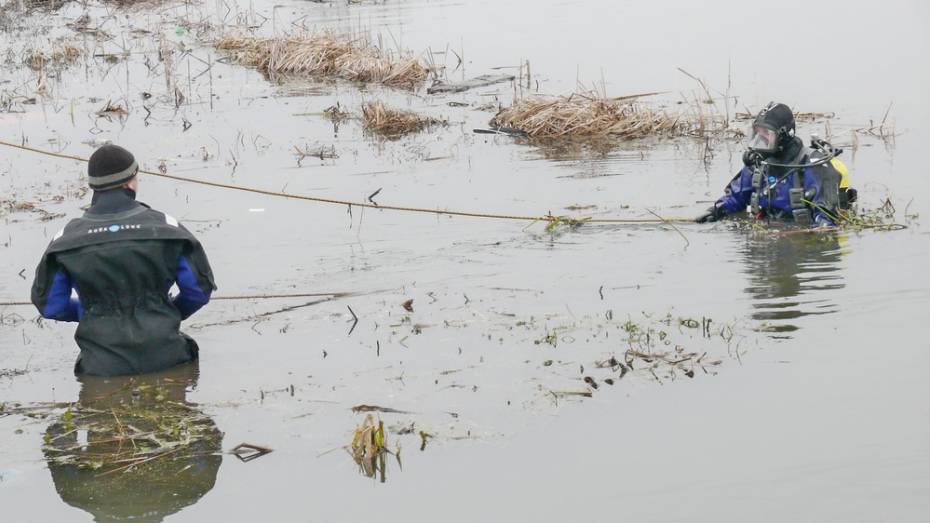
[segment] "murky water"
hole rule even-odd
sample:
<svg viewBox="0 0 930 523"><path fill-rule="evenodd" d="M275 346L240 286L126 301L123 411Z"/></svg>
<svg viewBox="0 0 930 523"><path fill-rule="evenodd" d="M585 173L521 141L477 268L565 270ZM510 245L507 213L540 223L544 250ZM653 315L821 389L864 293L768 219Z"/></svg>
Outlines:
<svg viewBox="0 0 930 523"><path fill-rule="evenodd" d="M0 36L6 56L0 89L36 97L37 73L20 65L23 50L64 34L86 52L84 60L46 80L49 95L0 114L0 139L83 156L107 138L130 148L145 167L192 177L360 201L377 190L379 203L524 214L571 213L635 217L696 215L739 167L742 144L683 140L634 142L606 152L576 147L538 147L501 136L476 135L494 113L476 109L490 100L508 104L515 88L507 84L437 97L336 83L273 85L250 69L225 63L172 18L259 25L267 35L302 25L373 31L391 45L429 53L457 79L531 62L532 92L567 93L580 84L604 86L610 95L657 91L669 106L699 89L678 67L705 79L719 98L729 89L736 111L781 99L802 111L837 113L828 126L867 208L890 198L906 231L811 235L753 233L730 224L666 226L590 226L547 233L543 225L417 215L327 206L144 177L139 198L178 217L198 233L210 256L222 295L355 290L361 295L276 312L311 300L215 301L185 324L202 346L198 379L183 384L178 402L207 416L222 434L222 451L136 475L65 471L48 459L46 435L60 429L64 406L50 418L0 416L0 497L5 521L220 520L475 520L556 521L614 517L633 520L928 520L930 512L930 408L927 403L928 252L925 144L930 137L929 9L916 2L889 2L846 9L834 6L649 3L618 7L615 2L380 2L355 5L291 2L139 8L89 12L113 40L62 27L84 12L74 3ZM35 322L32 308L0 308L0 404L85 403L110 392L92 393L73 376L73 325ZM44 210L74 215L89 198L79 194L84 164L2 148L0 169L3 198L44 201ZM66 218L40 221L35 213L17 212L2 216L0 297L24 300L41 251ZM447 128L383 143L364 135L357 120L335 127L317 113L337 102L353 111L372 98L450 120ZM374 404L405 412L379 414L401 459L387 458L384 479L367 477L343 448L365 415L350 408ZM623 372L606 362L631 348L666 355ZM890 104L897 137L890 141L851 132L880 122ZM296 162L293 147L334 145L339 158ZM186 44L189 54L175 48L169 83L154 34ZM274 452L246 462L227 453L241 442L270 447ZM107 100L125 105L128 117L97 117ZM828 131L820 121L800 126L801 136ZM126 380L105 380L95 390L125 390ZM176 107L175 86L187 100ZM353 331L349 306L360 318ZM133 54L107 62L125 48Z"/></svg>

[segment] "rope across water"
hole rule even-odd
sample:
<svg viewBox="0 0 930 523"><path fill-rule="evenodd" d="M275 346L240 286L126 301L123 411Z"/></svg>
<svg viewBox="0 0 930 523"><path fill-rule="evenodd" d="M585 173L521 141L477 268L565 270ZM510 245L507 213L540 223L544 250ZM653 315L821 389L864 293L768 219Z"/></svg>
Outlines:
<svg viewBox="0 0 930 523"><path fill-rule="evenodd" d="M545 215L534 216L513 214L491 213L457 210L444 210L407 206L379 204L276 191L227 183L218 182L171 174L140 169L140 172L148 175L207 186L247 192L269 196L347 206L404 212L491 219L536 222L536 221L573 223L634 224L691 223L692 219L682 218L604 218ZM86 163L88 159L80 156L54 152L33 147L0 140L0 145L53 157L73 160Z"/></svg>
<svg viewBox="0 0 930 523"><path fill-rule="evenodd" d="M475 212L469 211L432 209L408 206L387 205L273 191L264 189L212 181L139 169L142 173L153 176L207 186L248 192L270 196L323 203L393 211L518 221L560 223L641 224L659 224L692 223L693 219L683 218L670 218L658 217L653 219L645 218L600 218L586 217L578 218L566 216L543 215L539 216ZM307 293L215 296L215 300L243 300L310 297L343 297L353 294L344 292L332 293ZM89 159L79 156L55 152L0 140L0 145L53 157L72 160L86 163ZM32 305L29 301L0 302L0 306L23 306Z"/></svg>
<svg viewBox="0 0 930 523"><path fill-rule="evenodd" d="M207 186L312 202L405 212L492 219L535 222L540 221L551 222L558 221L582 223L655 224L691 221L680 219L653 219L583 218L547 215L539 216L475 212L471 211L433 209L408 206L386 205L283 192L219 182L140 169L140 172L148 175ZM305 293L214 296L214 300L246 300L284 298L324 297L342 297L352 294L345 292ZM55 152L0 140L0 145L53 157L88 163L87 157ZM28 306L33 304L27 301L0 302L0 306Z"/></svg>

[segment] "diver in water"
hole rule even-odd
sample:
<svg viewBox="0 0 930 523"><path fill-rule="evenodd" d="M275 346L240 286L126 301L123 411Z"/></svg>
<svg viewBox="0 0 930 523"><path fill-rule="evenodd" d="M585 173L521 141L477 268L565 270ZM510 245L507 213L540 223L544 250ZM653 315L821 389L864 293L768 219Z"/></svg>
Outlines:
<svg viewBox="0 0 930 523"><path fill-rule="evenodd" d="M174 218L136 201L138 165L130 151L109 143L96 150L88 161L88 181L94 192L90 207L82 217L73 219L52 239L37 268L32 290L32 301L44 318L79 323L74 338L81 350L75 367L75 373L108 376L154 372L197 359L199 348L193 339L179 331L180 323L207 303L216 286L205 252L195 237ZM175 298L169 297L169 291L176 284L180 292Z"/></svg>
<svg viewBox="0 0 930 523"><path fill-rule="evenodd" d="M805 227L824 227L836 225L837 209L847 208L856 198L856 190L849 187L848 168L836 158L842 151L834 148L828 143L812 136L811 147L805 147L801 139L795 135L795 120L791 109L784 104L771 102L757 116L753 123L749 146L743 157L744 167L730 182L723 195L704 213L694 220L699 223L712 222L727 216L741 214L749 207L754 218L792 222Z"/></svg>

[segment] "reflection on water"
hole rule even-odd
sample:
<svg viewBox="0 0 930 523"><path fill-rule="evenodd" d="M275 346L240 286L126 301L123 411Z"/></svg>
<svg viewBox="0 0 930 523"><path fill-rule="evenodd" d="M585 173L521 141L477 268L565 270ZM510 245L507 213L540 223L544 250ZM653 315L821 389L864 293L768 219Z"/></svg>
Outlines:
<svg viewBox="0 0 930 523"><path fill-rule="evenodd" d="M836 233L806 233L792 234L788 232L781 234L750 235L742 250L749 282L746 291L753 300L751 317L761 322L759 330L772 333L773 338L791 338L790 333L800 328L792 321L804 316L830 314L841 310L832 290L845 288L841 265L843 236Z"/></svg>
<svg viewBox="0 0 930 523"><path fill-rule="evenodd" d="M97 521L133 521L156 522L195 503L213 487L221 461L222 434L211 419L186 400L186 392L196 386L198 368L196 362L159 373L133 377L108 378L79 376L82 387L78 403L56 419L47 429L43 448L56 490L64 502L91 513Z"/></svg>

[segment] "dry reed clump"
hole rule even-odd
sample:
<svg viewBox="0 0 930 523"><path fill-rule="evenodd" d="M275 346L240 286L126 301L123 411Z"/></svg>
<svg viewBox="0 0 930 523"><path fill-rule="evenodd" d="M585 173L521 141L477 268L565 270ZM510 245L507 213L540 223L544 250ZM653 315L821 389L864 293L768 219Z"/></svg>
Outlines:
<svg viewBox="0 0 930 523"><path fill-rule="evenodd" d="M220 50L229 51L237 62L254 66L267 75L301 75L334 78L367 83L377 83L405 89L414 89L427 78L427 70L417 58L406 56L396 57L384 51L363 38L329 32L312 35L270 38L236 35L225 36L215 42L215 47Z"/></svg>
<svg viewBox="0 0 930 523"><path fill-rule="evenodd" d="M23 0L18 2L14 0L8 2L4 5L0 5L0 12L9 11L17 12L44 11L56 11L64 6L70 0Z"/></svg>
<svg viewBox="0 0 930 523"><path fill-rule="evenodd" d="M584 137L588 138L607 137L630 139L684 132L687 127L677 116L636 103L637 96L614 98L608 98L596 95L575 93L569 96L534 98L521 100L512 106L500 110L490 122L490 126L497 129L506 129L524 132L531 137L546 138Z"/></svg>
<svg viewBox="0 0 930 523"><path fill-rule="evenodd" d="M380 101L374 101L363 104L362 111L364 129L389 138L396 138L406 134L421 131L433 125L443 124L441 120L429 117L423 117L411 111L390 108Z"/></svg>
<svg viewBox="0 0 930 523"><path fill-rule="evenodd" d="M48 52L36 49L31 49L25 52L24 62L26 66L33 70L38 71L42 70L50 66L55 67L65 67L72 64L82 56L83 52L78 48L68 44L64 44Z"/></svg>
<svg viewBox="0 0 930 523"><path fill-rule="evenodd" d="M795 120L801 122L818 122L818 121L834 119L836 116L836 112L794 112ZM734 118L738 121L745 121L754 120L757 116L758 113L744 112L736 112Z"/></svg>

